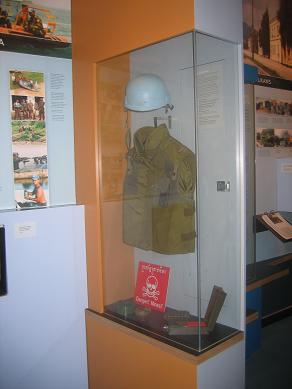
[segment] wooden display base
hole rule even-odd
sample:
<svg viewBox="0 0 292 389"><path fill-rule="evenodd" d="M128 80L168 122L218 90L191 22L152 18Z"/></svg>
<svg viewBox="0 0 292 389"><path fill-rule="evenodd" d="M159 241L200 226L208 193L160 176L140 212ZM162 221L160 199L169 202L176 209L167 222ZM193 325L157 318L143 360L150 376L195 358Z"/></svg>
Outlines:
<svg viewBox="0 0 292 389"><path fill-rule="evenodd" d="M105 306L104 317L136 331L172 346L195 355L198 355L202 353L235 335L239 330L216 322L220 309L216 302L215 294L211 300L207 310L205 317L201 322L206 325L201 327L200 337L198 328L192 327L184 328L181 322L194 322L198 321L198 317L192 315L188 312L184 311L178 311L166 306L166 313L150 310L147 315L141 318L135 314L136 310L139 306L134 303L133 299L119 300L118 302ZM187 320L177 319L179 320L167 320L166 316L182 313L186 312L189 316ZM213 315L214 307L216 312Z"/></svg>
<svg viewBox="0 0 292 389"><path fill-rule="evenodd" d="M240 333L199 356L195 356L161 342L107 319L87 309L86 315L89 381L91 389L147 389L151 387L173 389L181 388L186 389L201 389L199 382L200 374L206 374L200 371L199 365L216 361L216 357L223 354L233 348L234 355L238 356L238 367L242 364L241 359L241 346L244 334ZM233 372L228 373L229 367L225 366L227 370L221 379L228 380L233 379L233 386L229 383L220 387L236 387L240 389L244 387L234 383L236 379L241 380L240 375L232 378ZM216 367L207 369L210 374L216 372ZM237 360L234 356L231 361Z"/></svg>

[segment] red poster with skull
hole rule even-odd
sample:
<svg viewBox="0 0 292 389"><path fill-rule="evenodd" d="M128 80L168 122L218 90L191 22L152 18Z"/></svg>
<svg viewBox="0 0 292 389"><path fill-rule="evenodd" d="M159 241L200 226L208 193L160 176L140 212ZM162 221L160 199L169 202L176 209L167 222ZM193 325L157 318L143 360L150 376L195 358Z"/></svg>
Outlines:
<svg viewBox="0 0 292 389"><path fill-rule="evenodd" d="M135 302L138 304L148 308L162 312L164 312L165 308L168 285L170 269L169 267L162 266L150 263L142 262L140 260L137 275L135 295Z"/></svg>

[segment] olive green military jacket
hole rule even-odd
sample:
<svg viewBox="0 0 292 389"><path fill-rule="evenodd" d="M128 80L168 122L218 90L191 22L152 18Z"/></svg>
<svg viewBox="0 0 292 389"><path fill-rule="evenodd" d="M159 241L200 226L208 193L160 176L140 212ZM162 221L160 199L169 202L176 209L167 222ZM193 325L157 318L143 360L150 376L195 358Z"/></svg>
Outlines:
<svg viewBox="0 0 292 389"><path fill-rule="evenodd" d="M170 135L165 124L158 127L144 127L137 130L134 136L134 145L127 153L127 170L124 182L123 215L123 239L126 244L146 250L151 250L165 254L173 254L194 252L195 246L195 217L194 196L196 171L195 156L193 152Z"/></svg>

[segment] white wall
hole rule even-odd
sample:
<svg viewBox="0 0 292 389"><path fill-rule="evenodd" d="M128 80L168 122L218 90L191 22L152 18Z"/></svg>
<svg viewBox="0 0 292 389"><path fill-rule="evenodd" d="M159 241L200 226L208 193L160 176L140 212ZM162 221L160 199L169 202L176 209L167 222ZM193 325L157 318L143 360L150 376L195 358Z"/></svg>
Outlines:
<svg viewBox="0 0 292 389"><path fill-rule="evenodd" d="M283 149L280 150L276 149L261 149L257 151L256 162L256 214L259 214L273 210L292 212L292 198L291 194L292 186L292 173L287 170L287 172L283 171L282 166L292 166L291 150L288 147L287 150Z"/></svg>
<svg viewBox="0 0 292 389"><path fill-rule="evenodd" d="M237 42L242 42L243 37L242 28L242 0L194 0L195 8L195 28L200 31L226 39Z"/></svg>
<svg viewBox="0 0 292 389"><path fill-rule="evenodd" d="M244 389L244 372L245 360L244 341L242 341L227 349L213 357L198 365L198 389Z"/></svg>
<svg viewBox="0 0 292 389"><path fill-rule="evenodd" d="M84 311L87 306L86 263L83 206L67 206L35 210L0 212L0 224L4 224L6 229L7 270L8 294L0 298L0 389L87 389L87 367ZM30 226L29 236L19 236L19 229L25 226Z"/></svg>
<svg viewBox="0 0 292 389"><path fill-rule="evenodd" d="M257 262L277 257L283 255L288 254L292 252L292 242L283 242L275 236L272 232L268 231L257 233L256 238L256 260ZM289 219L290 223L292 223L292 218Z"/></svg>
<svg viewBox="0 0 292 389"><path fill-rule="evenodd" d="M277 209L281 211L292 212L292 157L288 158L281 158L276 161L277 177Z"/></svg>

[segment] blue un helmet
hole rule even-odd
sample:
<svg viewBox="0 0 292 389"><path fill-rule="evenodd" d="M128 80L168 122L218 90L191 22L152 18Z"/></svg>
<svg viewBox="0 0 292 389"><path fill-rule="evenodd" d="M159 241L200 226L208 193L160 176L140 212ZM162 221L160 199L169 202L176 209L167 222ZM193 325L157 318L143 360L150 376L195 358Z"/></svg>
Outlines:
<svg viewBox="0 0 292 389"><path fill-rule="evenodd" d="M129 81L126 87L124 103L125 108L132 111L138 111L142 112L155 110L163 107L172 109L173 106L170 103L170 96L164 82L161 78L156 75L150 74L143 74L136 77Z"/></svg>

